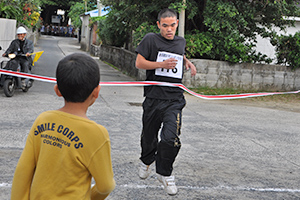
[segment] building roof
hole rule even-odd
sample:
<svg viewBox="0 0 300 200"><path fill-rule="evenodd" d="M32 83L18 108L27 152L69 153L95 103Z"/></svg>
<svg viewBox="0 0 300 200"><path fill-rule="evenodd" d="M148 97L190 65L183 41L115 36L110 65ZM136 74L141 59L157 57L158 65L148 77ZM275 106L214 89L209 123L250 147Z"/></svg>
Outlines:
<svg viewBox="0 0 300 200"><path fill-rule="evenodd" d="M86 15L90 15L90 17L97 17L98 15L98 9L94 9L96 10L92 10L84 13L83 15L88 16ZM103 16L107 14L109 12L107 10L103 10L108 8L103 8L101 11L101 16Z"/></svg>

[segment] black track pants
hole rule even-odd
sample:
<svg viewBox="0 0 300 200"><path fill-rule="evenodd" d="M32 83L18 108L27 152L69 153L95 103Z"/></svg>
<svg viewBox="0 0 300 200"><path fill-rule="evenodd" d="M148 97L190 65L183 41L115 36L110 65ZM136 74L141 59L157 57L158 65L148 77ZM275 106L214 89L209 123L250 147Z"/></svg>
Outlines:
<svg viewBox="0 0 300 200"><path fill-rule="evenodd" d="M181 132L182 110L186 103L184 97L178 100L165 100L146 98L143 103L143 127L141 137L141 146L142 150L140 160L141 158L142 162L148 165L156 161L156 173L166 176L171 176L173 168L173 164L181 146L181 143L179 137ZM159 142L158 138L158 133L161 127L160 140Z"/></svg>

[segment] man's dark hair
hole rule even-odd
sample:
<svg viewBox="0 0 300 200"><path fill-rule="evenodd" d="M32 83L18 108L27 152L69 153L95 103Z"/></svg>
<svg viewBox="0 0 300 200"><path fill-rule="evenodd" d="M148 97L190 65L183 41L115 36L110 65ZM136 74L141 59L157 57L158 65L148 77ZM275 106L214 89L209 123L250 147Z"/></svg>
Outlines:
<svg viewBox="0 0 300 200"><path fill-rule="evenodd" d="M73 54L69 55L62 59L58 64L56 71L56 76L58 88L64 98L68 102L84 102L89 96L95 88L99 85L100 79L100 72L99 67L96 61L92 58L84 54L78 53Z"/></svg>
<svg viewBox="0 0 300 200"><path fill-rule="evenodd" d="M160 23L161 18L174 17L176 17L177 20L177 13L173 10L168 8L164 8L166 9L162 9L159 13L158 16L158 20Z"/></svg>

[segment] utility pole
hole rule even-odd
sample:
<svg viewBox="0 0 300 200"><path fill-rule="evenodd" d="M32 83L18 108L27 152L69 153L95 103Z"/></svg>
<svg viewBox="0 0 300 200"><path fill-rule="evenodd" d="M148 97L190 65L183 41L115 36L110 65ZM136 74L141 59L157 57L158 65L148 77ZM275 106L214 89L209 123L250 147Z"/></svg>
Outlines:
<svg viewBox="0 0 300 200"><path fill-rule="evenodd" d="M179 14L179 22L178 35L182 37L184 37L185 21L185 8L182 8L182 9ZM186 2L186 0L183 0L183 6L185 6Z"/></svg>
<svg viewBox="0 0 300 200"><path fill-rule="evenodd" d="M102 5L100 1L101 0L97 0L98 16L101 16Z"/></svg>
<svg viewBox="0 0 300 200"><path fill-rule="evenodd" d="M85 12L87 12L87 0L84 0L85 4Z"/></svg>
<svg viewBox="0 0 300 200"><path fill-rule="evenodd" d="M101 15L101 11L103 6L100 0L97 0L98 15L99 18ZM96 38L96 44L99 45L100 41L99 35L97 33ZM97 29L101 29L99 20L97 23Z"/></svg>

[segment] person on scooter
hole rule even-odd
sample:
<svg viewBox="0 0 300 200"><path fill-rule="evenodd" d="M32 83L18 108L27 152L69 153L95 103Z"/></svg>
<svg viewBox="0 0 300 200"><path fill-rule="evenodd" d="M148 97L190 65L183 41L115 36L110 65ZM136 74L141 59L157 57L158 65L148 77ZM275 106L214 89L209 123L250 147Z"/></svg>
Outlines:
<svg viewBox="0 0 300 200"><path fill-rule="evenodd" d="M12 53L17 55L15 58L10 61L12 66L18 66L19 63L21 66L21 71L27 73L29 73L29 67L32 63L32 59L30 53L34 53L34 46L32 41L26 38L27 31L24 27L20 26L17 30L17 36L18 38L12 41L9 47L2 56L5 57ZM26 80L22 80L22 86L24 87L26 86L25 81ZM21 54L25 54L27 56L17 56Z"/></svg>

